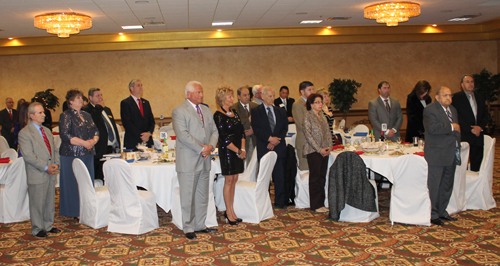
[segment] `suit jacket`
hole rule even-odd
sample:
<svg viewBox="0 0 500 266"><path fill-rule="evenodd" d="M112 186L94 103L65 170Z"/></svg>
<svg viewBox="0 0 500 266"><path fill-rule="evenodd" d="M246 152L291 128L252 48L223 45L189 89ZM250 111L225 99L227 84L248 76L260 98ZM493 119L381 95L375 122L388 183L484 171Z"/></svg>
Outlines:
<svg viewBox="0 0 500 266"><path fill-rule="evenodd" d="M425 108L423 114L423 120L425 131L425 138L424 155L426 160L429 165L438 166L451 166L454 162L455 158L456 144L460 145L460 132L456 131L452 131L451 123L448 116L439 102L435 101ZM453 122L458 123L458 116L457 111L454 107L450 105L450 109L452 114Z"/></svg>
<svg viewBox="0 0 500 266"><path fill-rule="evenodd" d="M488 115L485 102L483 96L476 93L473 94L476 100L477 112L477 122L473 113L472 108L465 91L461 91L453 94L452 104L456 109L458 113L458 123L460 124L461 134L461 140L467 142L472 146L484 146L484 137L482 131L479 137L476 137L471 131L471 125L477 125L484 129L487 123L488 119Z"/></svg>
<svg viewBox="0 0 500 266"><path fill-rule="evenodd" d="M266 110L267 105L263 104L251 110L252 119L251 124L255 134L257 141L257 156L259 160L269 151L267 147L269 142L268 140L270 136L281 138L280 143L275 147L273 151L277 152L278 157L286 158L286 154L287 152L285 139L288 129L288 122L287 118L286 113L283 109L272 105L275 115L276 124L273 132L270 126Z"/></svg>
<svg viewBox="0 0 500 266"><path fill-rule="evenodd" d="M292 110L293 103L295 102L295 99L289 97L286 102L287 102L286 110L287 116L288 117L293 117ZM274 104L276 107L280 107L281 104L283 104L281 97L279 97L275 99ZM284 107L284 106L280 108L286 109Z"/></svg>
<svg viewBox="0 0 500 266"><path fill-rule="evenodd" d="M129 97L121 101L120 108L122 123L125 129L124 146L129 149L135 149L138 144L143 142L140 137L141 133L148 132L153 133L155 125L155 120L152 112L151 107L148 101L142 98L141 97L141 101L143 106L144 117L143 117L137 104L134 100L132 96ZM152 137L150 137L147 143L148 147L152 147L153 143Z"/></svg>
<svg viewBox="0 0 500 266"><path fill-rule="evenodd" d="M320 117L316 116L313 110L309 110L306 114L304 118L304 129L305 139L303 151L305 155L315 152L320 153L321 149L331 147L332 145L332 136L331 131L326 118L322 112L319 113Z"/></svg>
<svg viewBox="0 0 500 266"><path fill-rule="evenodd" d="M96 149L96 157L101 159L105 153L106 155L108 143L108 133L102 112L104 109L107 114L112 126L115 133L115 138L117 141L119 148L120 146L120 138L113 115L111 111L108 107L104 107L104 108L100 105L96 105L94 106L90 103L86 105L81 109L87 112L91 115L95 125L99 132L99 142L95 145Z"/></svg>
<svg viewBox="0 0 500 266"><path fill-rule="evenodd" d="M369 102L368 114L371 123L373 127L375 139L377 140L380 138L381 126L382 122L387 124L387 129L396 129L397 133L391 138L388 138L389 140L396 141L399 136L400 138L400 133L399 131L403 121L403 117L401 108L400 104L398 100L391 97L389 101L391 106L390 113L388 113L386 109L385 104L379 96L377 98Z"/></svg>
<svg viewBox="0 0 500 266"><path fill-rule="evenodd" d="M299 160L299 170L308 170L307 158L303 157L302 151L305 138L304 134L303 123L304 117L307 111L305 105L306 103L301 96L292 106L292 111L296 126L297 133L296 142L295 146L298 151L297 156Z"/></svg>
<svg viewBox="0 0 500 266"><path fill-rule="evenodd" d="M46 182L51 177L55 178L55 175L51 176L45 172L45 167L54 163L59 163L59 153L54 144L53 137L51 130L43 126L42 127L49 141L52 153L51 156L41 134L33 124L31 121L19 132L19 142L21 153L25 162L25 166L27 175L27 184L40 184Z"/></svg>
<svg viewBox="0 0 500 266"><path fill-rule="evenodd" d="M242 125L243 123L244 130L247 130L251 128L251 123L249 118L251 113L250 114L251 110L252 109L256 107L260 105L253 102L249 102L249 105L250 109L248 115L247 113L243 106L242 106L240 101L237 101L237 102L233 104L231 108L236 110L240 118ZM253 135L246 136L246 148L248 152L248 150L250 142L247 140L251 139L255 146L256 140L255 134L251 134Z"/></svg>
<svg viewBox="0 0 500 266"><path fill-rule="evenodd" d="M422 137L424 133L423 118L423 113L424 107L416 93L414 91L408 95L406 108L407 112L407 123L406 136L405 138L406 142L410 142L413 143L413 137ZM424 98L426 105L429 105L432 101L431 97L427 94Z"/></svg>
<svg viewBox="0 0 500 266"><path fill-rule="evenodd" d="M209 159L204 160L201 154L203 147L200 145L212 145L215 149L218 139L218 133L211 110L207 107L201 104L199 105L203 114L204 124L200 119L199 115L188 100L186 101L174 109L172 115L174 132L176 132L176 172L194 172L203 170L203 168L210 170L211 164L211 160Z"/></svg>
<svg viewBox="0 0 500 266"><path fill-rule="evenodd" d="M12 110L12 119L11 119L9 114L6 108L0 111L0 124L2 127L1 131L1 135L6 139L10 147L10 148L17 149L14 145L14 135L13 131L11 134L11 129L12 129L16 119L18 115L17 110L13 109Z"/></svg>

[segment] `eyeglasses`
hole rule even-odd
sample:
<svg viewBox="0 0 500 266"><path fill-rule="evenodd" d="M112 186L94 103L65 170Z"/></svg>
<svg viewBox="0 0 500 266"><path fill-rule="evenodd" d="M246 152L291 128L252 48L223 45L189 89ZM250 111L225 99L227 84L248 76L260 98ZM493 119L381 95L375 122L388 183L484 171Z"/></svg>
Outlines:
<svg viewBox="0 0 500 266"><path fill-rule="evenodd" d="M315 101L317 102L313 102L313 104L322 104L322 102L320 101Z"/></svg>

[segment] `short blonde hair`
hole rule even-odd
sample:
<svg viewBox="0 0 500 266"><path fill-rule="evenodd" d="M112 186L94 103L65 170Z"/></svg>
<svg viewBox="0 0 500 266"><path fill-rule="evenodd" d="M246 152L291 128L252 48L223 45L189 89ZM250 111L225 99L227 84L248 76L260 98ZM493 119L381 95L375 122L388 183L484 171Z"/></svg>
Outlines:
<svg viewBox="0 0 500 266"><path fill-rule="evenodd" d="M217 105L221 106L222 108L223 104L223 103L226 97L230 95L234 95L234 91L228 86L219 86L221 87L217 88L215 98Z"/></svg>
<svg viewBox="0 0 500 266"><path fill-rule="evenodd" d="M321 95L323 97L325 95L329 95L329 92L324 88L320 88L322 89L319 89L316 93Z"/></svg>

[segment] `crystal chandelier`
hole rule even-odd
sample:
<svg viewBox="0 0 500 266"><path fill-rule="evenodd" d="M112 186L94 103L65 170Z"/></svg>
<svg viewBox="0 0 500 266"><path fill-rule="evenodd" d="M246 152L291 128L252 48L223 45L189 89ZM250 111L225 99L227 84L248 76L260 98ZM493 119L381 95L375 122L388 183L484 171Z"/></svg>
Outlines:
<svg viewBox="0 0 500 266"><path fill-rule="evenodd" d="M71 34L76 34L83 30L88 29L92 27L92 20L90 16L85 15L72 12L68 13L60 12L62 13L49 13L36 16L34 20L34 26L41 29L46 29L48 33L56 34L59 36L57 37L66 38Z"/></svg>
<svg viewBox="0 0 500 266"><path fill-rule="evenodd" d="M416 3L406 2L386 2L384 3L376 4L365 7L364 12L364 17L368 19L375 19L379 23L385 23L389 26L397 26L399 22L404 22L408 21L410 17L419 16L421 12L420 5Z"/></svg>

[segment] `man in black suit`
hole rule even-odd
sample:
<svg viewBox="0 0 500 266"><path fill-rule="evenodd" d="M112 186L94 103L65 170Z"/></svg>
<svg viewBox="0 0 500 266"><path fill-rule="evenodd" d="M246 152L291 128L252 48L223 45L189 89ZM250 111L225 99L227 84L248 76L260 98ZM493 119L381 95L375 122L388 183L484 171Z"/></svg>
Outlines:
<svg viewBox="0 0 500 266"><path fill-rule="evenodd" d="M272 173L275 190L275 207L281 209L286 209L288 204L285 194L285 167L287 152L285 140L285 137L288 130L288 123L286 113L283 109L273 105L274 101L275 93L273 89L269 87L264 87L262 90L262 96L263 104L251 109L251 124L255 135L257 139L257 156L259 161L268 151L275 151L277 154L277 160Z"/></svg>
<svg viewBox="0 0 500 266"><path fill-rule="evenodd" d="M146 141L148 148L153 146L152 134L155 126L155 122L151 107L148 100L140 98L143 91L141 80L135 79L129 83L129 88L131 96L121 101L120 107L122 123L125 129L124 146L128 149L136 149L137 145Z"/></svg>
<svg viewBox="0 0 500 266"><path fill-rule="evenodd" d="M423 122L425 130L425 136L426 144L424 148L424 155L428 165L428 188L432 207L431 214L431 223L437 225L444 225L443 220L456 222L457 218L451 217L446 211L453 188L455 170L457 162L457 150L460 157L460 126L458 123L458 114L456 109L451 105L452 99L451 89L443 86L436 91L436 101L430 104L424 109L423 118Z"/></svg>
<svg viewBox="0 0 500 266"><path fill-rule="evenodd" d="M473 77L469 75L466 75L462 77L461 83L462 91L458 92L453 95L453 101L452 105L458 110L458 119L461 130L462 141L470 143L470 166L472 171L479 171L481 163L483 158L484 138L482 130L485 128L488 119L488 115L484 98L481 95L474 93L474 81Z"/></svg>
<svg viewBox="0 0 500 266"><path fill-rule="evenodd" d="M91 114L93 120L99 132L100 139L95 146L96 152L94 158L95 174L95 178L103 180L103 176L102 167L104 162L101 160L104 154L118 153L120 148L120 138L113 115L110 109L104 105L102 93L99 88L91 88L88 92L89 103L81 109Z"/></svg>
<svg viewBox="0 0 500 266"><path fill-rule="evenodd" d="M6 108L0 111L0 116L1 134L7 141L9 145L10 148L17 149L17 147L15 147L14 140L14 123L16 118L17 120L17 112L14 108L13 110L14 104L14 100L11 98L6 98Z"/></svg>
<svg viewBox="0 0 500 266"><path fill-rule="evenodd" d="M282 86L279 91L280 97L276 98L274 102L274 105L281 108L285 109L287 115L288 123L293 125L294 121L292 113L292 106L295 101L293 98L289 98L289 90L287 86Z"/></svg>

